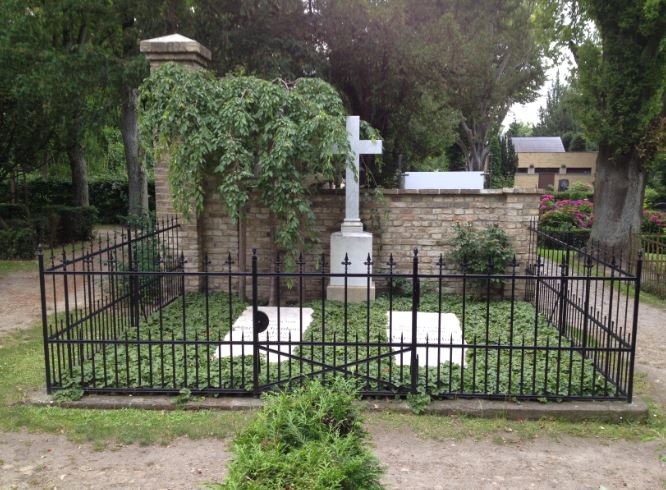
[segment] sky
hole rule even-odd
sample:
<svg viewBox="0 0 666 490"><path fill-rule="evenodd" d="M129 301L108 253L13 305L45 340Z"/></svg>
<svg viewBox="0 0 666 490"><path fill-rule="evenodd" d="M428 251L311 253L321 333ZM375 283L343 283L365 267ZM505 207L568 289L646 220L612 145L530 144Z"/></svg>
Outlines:
<svg viewBox="0 0 666 490"><path fill-rule="evenodd" d="M533 102L526 104L514 104L510 109L503 123L505 129L515 119L520 122L526 123L532 125L539 123L539 116L538 112L540 107L545 106L547 94L559 71L561 81L566 81L571 69L570 70L571 59L567 57L563 62L549 68L546 73L548 79L542 88L541 87L539 98ZM565 57L567 53L565 50Z"/></svg>

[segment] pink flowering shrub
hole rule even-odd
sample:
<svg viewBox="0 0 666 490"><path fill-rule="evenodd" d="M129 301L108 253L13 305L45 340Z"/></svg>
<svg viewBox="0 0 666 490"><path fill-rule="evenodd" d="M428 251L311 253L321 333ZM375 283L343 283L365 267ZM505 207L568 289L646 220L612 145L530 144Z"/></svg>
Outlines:
<svg viewBox="0 0 666 490"><path fill-rule="evenodd" d="M542 195L539 209L541 214L540 220L540 224L545 227L552 229L591 229L593 222L593 203L587 199L578 199L576 200L564 199L559 200L551 194ZM666 213L658 211L646 210L642 211L641 233L658 234L666 232Z"/></svg>
<svg viewBox="0 0 666 490"><path fill-rule="evenodd" d="M549 228L566 229L571 228L588 229L592 227L593 217L593 203L587 199L569 200L571 199L557 200L553 195L547 194L542 197L540 204L541 217L540 220L541 225Z"/></svg>
<svg viewBox="0 0 666 490"><path fill-rule="evenodd" d="M663 233L666 229L666 213L658 211L645 210L642 212L641 231L643 233L654 234L658 234Z"/></svg>

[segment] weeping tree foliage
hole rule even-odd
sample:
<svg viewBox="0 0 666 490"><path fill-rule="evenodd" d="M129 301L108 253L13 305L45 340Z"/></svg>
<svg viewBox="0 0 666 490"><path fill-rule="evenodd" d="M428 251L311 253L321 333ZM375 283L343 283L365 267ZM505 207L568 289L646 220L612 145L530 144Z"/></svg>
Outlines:
<svg viewBox="0 0 666 490"><path fill-rule="evenodd" d="M274 228L274 240L277 247L288 252L292 260L303 243L305 225L314 220L309 198L314 189L313 182L334 180L343 158L335 154L335 147L349 155L343 103L333 87L319 79L303 78L290 83L280 80L268 81L252 77L228 77L217 79L210 72L189 70L172 64L166 64L151 74L140 89L141 131L147 146L158 152L169 152L169 176L175 210L187 216L202 211L204 199L204 181L210 173L217 177L218 190L229 215L236 221L250 202L266 207L270 212Z"/></svg>

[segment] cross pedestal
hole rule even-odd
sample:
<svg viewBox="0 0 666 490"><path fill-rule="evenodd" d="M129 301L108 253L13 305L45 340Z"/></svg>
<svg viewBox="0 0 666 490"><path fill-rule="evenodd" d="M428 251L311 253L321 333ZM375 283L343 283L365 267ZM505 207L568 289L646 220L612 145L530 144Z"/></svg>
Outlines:
<svg viewBox="0 0 666 490"><path fill-rule="evenodd" d="M352 157L347 161L345 184L346 206L345 219L341 226L341 230L332 234L330 241L330 263L331 273L342 275L345 271L345 256L349 262L347 269L348 274L364 274L368 273L367 257L372 256L373 234L363 231L363 224L360 219L359 208L360 195L358 178L359 172L360 154L382 154L382 141L360 140L360 116L349 116L346 123L349 143L352 151ZM368 281L366 277L346 277L346 294L348 303L357 303L366 301L368 296ZM327 298L331 300L343 301L345 297L345 277L331 277L327 290ZM369 289L370 299L375 300L375 288L374 281L370 280Z"/></svg>

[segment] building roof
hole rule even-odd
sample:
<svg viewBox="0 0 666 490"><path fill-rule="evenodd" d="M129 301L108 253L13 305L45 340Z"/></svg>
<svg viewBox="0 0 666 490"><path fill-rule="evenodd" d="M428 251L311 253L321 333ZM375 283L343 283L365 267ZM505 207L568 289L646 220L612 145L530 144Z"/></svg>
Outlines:
<svg viewBox="0 0 666 490"><path fill-rule="evenodd" d="M512 141L516 153L564 153L565 151L563 144L560 137L512 137Z"/></svg>

